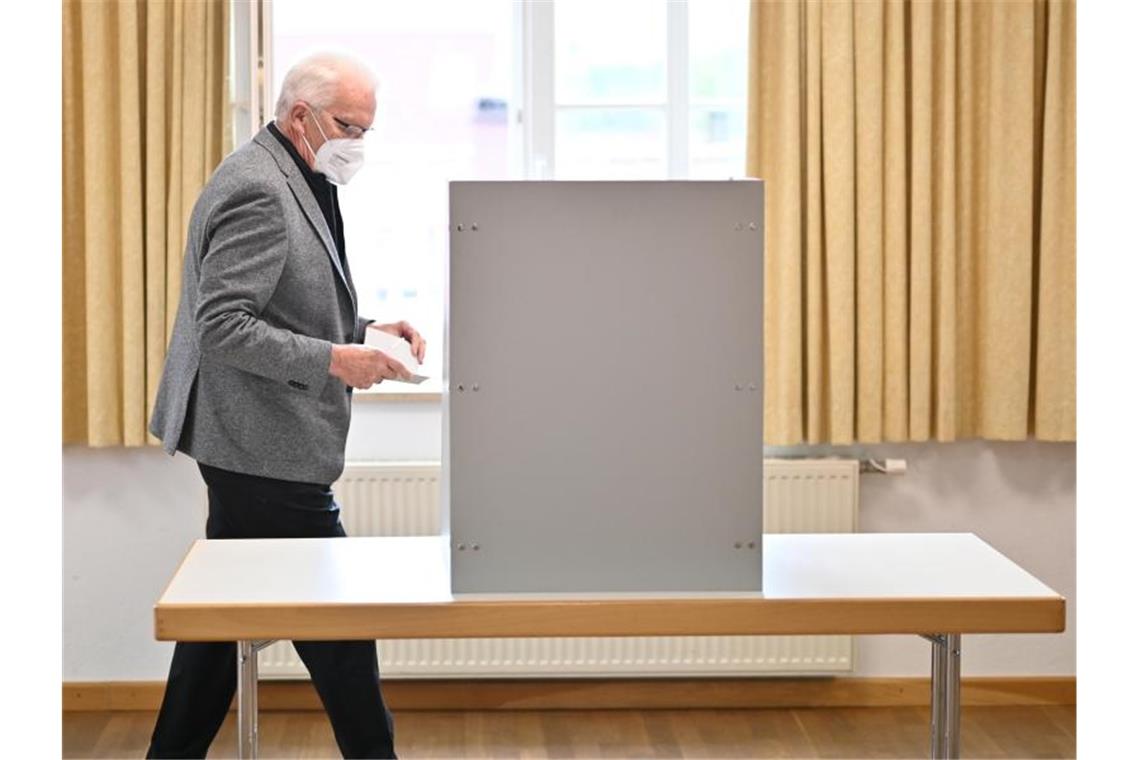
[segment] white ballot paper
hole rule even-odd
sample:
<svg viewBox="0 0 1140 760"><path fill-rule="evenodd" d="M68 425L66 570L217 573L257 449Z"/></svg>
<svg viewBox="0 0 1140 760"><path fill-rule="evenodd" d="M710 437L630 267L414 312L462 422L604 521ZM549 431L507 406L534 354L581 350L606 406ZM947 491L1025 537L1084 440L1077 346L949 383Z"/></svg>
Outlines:
<svg viewBox="0 0 1140 760"><path fill-rule="evenodd" d="M365 345L374 347L379 349L392 358L404 365L412 377L408 380L398 380L402 382L407 382L418 384L427 379L426 375L420 374L421 366L412 354L410 343L404 339L371 327L365 330Z"/></svg>

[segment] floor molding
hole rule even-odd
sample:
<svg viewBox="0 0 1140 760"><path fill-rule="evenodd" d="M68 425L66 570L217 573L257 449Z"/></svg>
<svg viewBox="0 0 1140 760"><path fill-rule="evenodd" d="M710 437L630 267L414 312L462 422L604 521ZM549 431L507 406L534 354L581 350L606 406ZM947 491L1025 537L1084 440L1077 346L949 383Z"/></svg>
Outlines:
<svg viewBox="0 0 1140 760"><path fill-rule="evenodd" d="M930 686L926 677L872 678L843 677L839 678L739 678L553 679L387 680L383 685L386 702L394 710L716 709L743 708L838 707L893 707L929 704ZM1041 677L965 677L961 680L963 706L1076 705L1076 678L1072 676L1045 676ZM63 711L158 710L165 683L154 681L63 683ZM322 707L309 681L262 680L258 685L259 703L262 710L318 710Z"/></svg>

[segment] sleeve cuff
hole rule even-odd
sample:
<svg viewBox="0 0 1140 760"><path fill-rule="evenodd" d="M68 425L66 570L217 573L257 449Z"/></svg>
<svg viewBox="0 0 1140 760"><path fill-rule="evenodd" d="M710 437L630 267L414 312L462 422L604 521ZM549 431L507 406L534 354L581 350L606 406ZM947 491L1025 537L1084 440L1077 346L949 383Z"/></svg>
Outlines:
<svg viewBox="0 0 1140 760"><path fill-rule="evenodd" d="M328 382L340 382L331 376L329 370L331 362L332 342L316 339L308 339L306 347L306 356L300 361L295 364L295 369L289 372L285 381L288 386L307 395L314 396L320 396Z"/></svg>
<svg viewBox="0 0 1140 760"><path fill-rule="evenodd" d="M357 328L354 342L363 344L365 340L366 328L377 320L361 317L357 317Z"/></svg>

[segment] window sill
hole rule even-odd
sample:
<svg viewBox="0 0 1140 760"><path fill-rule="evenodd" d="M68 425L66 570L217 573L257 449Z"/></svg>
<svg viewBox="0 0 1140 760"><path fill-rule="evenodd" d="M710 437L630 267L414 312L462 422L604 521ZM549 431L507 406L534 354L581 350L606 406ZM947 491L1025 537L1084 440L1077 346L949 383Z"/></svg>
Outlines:
<svg viewBox="0 0 1140 760"><path fill-rule="evenodd" d="M375 390L355 390L353 396L355 401L371 404L376 403L427 403L440 404L443 394L437 390L411 391L403 391L399 392Z"/></svg>

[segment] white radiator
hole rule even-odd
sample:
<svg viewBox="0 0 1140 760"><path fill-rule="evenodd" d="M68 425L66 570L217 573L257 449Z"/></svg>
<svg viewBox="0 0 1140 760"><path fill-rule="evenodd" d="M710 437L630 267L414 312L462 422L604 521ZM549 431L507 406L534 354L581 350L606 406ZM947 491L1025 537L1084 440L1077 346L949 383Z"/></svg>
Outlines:
<svg viewBox="0 0 1140 760"><path fill-rule="evenodd" d="M382 675L390 678L634 676L794 675L843 673L853 670L853 645L851 636L725 636L717 637L640 637L384 640L378 642ZM439 464L430 462L396 462L388 463L351 463L334 487L346 530L350 536L383 535L436 535L439 531ZM764 501L764 531L770 533L855 532L858 508L859 461L824 459L806 460L765 460ZM289 642L277 642L262 652L259 659L260 674L268 678L304 678L308 674Z"/></svg>

